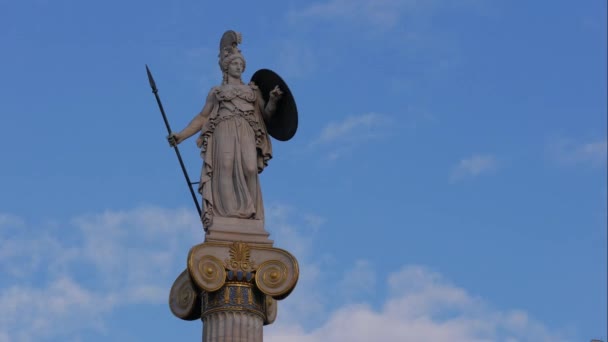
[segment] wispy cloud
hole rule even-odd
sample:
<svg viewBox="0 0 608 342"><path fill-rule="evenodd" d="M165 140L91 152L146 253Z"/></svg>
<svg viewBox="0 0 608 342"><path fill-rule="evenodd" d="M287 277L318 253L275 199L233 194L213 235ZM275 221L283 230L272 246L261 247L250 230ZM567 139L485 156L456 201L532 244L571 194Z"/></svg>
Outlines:
<svg viewBox="0 0 608 342"><path fill-rule="evenodd" d="M331 0L324 2L318 2L291 14L292 17L299 18L313 18L329 20L346 20L364 25L372 25L376 28L387 29L394 27L405 13L427 8L434 5L436 1L430 0L426 1L408 0Z"/></svg>
<svg viewBox="0 0 608 342"><path fill-rule="evenodd" d="M302 222L293 221L298 210L283 205L270 207L272 227L278 227L276 238L282 244L286 242L301 247L295 248L301 267L301 278L294 292L284 301L280 302L280 317L274 324L264 328L265 340L270 342L281 341L307 342L370 341L411 341L469 342L514 341L564 342L568 339L549 329L522 310L497 310L484 300L453 284L439 273L420 265L405 265L390 274L384 280L378 277L373 264L365 259L358 260L351 265L340 265L345 269L338 278L322 260L323 256L312 254L312 243L314 236L303 223L307 221L307 215L302 216ZM387 298L380 307L376 309L371 303L375 293L381 293ZM291 251L294 246L281 246ZM340 292L344 296L335 296Z"/></svg>
<svg viewBox="0 0 608 342"><path fill-rule="evenodd" d="M174 210L150 207L124 211L110 211L99 214L81 216L55 227L33 228L17 217L5 214L0 232L0 273L10 277L0 277L0 329L11 340L20 341L61 339L89 329L102 330L104 315L122 306L144 303L166 303L167 291L176 275L183 269L187 252L191 245L202 240L202 227L194 212L183 209ZM67 239L65 231L70 231ZM30 280L35 277L36 283Z"/></svg>
<svg viewBox="0 0 608 342"><path fill-rule="evenodd" d="M542 324L529 317L525 311L517 310L500 311L492 308L482 300L473 296L463 289L449 283L439 274L419 265L409 265L389 275L387 282L389 295L383 306L378 310L374 309L363 300L356 304L348 304L333 310L321 326L308 330L297 324L284 324L279 321L268 328L265 338L268 342L281 341L310 342L357 341L422 341L455 342L522 341L557 342L568 340L564 337L549 330Z"/></svg>
<svg viewBox="0 0 608 342"><path fill-rule="evenodd" d="M463 0L456 2L451 2L432 0L329 0L315 2L306 7L290 13L288 17L292 20L304 19L308 20L313 19L335 22L348 22L359 27L380 32L392 29L407 20L409 26L414 21L418 21L422 18L426 20L431 18L430 14L439 9L452 8L474 8L478 10L485 8L483 2L472 0Z"/></svg>
<svg viewBox="0 0 608 342"><path fill-rule="evenodd" d="M361 144L370 140L382 137L387 134L390 121L388 116L381 114L372 112L356 116L350 116L341 121L329 122L322 130L319 136L312 142L311 146L322 145L329 148L328 159L334 160Z"/></svg>
<svg viewBox="0 0 608 342"><path fill-rule="evenodd" d="M117 310L141 304L161 306L165 312L168 292L174 279L184 268L188 251L191 246L203 241L202 226L193 210L143 207L130 210L105 212L78 216L68 222L56 223L56 227L33 227L17 216L5 213L0 215L0 303L0 341L74 340L86 330L104 331L106 318ZM280 247L287 249L299 258L301 272L305 273L290 301L291 307L298 311L307 312L309 316L297 314L292 317L294 323L303 317L311 319L324 310L324 303L310 298L320 296L320 290L314 286L321 268L318 264L309 262L313 235L326 219L314 214L295 214L293 209L284 205L268 205L267 210L267 225ZM290 320L283 315L282 319Z"/></svg>
<svg viewBox="0 0 608 342"><path fill-rule="evenodd" d="M0 291L0 308L3 312L0 316L0 338L4 330L8 341L27 341L43 339L60 335L71 335L85 329L103 329L103 322L99 321L100 314L110 311L116 304L116 298L109 294L102 294L86 289L69 277L62 276L41 287L34 287L22 284L9 287Z"/></svg>
<svg viewBox="0 0 608 342"><path fill-rule="evenodd" d="M36 274L36 282L20 278L0 278L0 341L75 340L86 330L104 330L105 319L118 309L145 303L160 305L166 310L166 296L172 282L183 266L186 252L200 237L200 223L192 211L183 209L142 208L132 210L81 216L73 220L73 224L45 237L43 242L54 241L55 246L50 251L40 247L37 235L19 236L19 242L27 244L26 236L37 248L25 248L22 253L15 252L10 260L0 258L0 272L10 262L22 263L26 258L36 258L51 262L57 257L63 267L55 267L55 271L47 271L44 263L33 266L32 274ZM313 254L312 243L316 234L309 229L321 224L325 219L304 214L284 205L270 205L267 211L269 224L277 245L294 253L299 260L301 275L298 285L288 299L280 303L280 319L274 324L265 328L265 339L269 341L383 341L495 341L528 340L552 342L563 341L562 337L550 331L523 311L496 311L463 289L449 283L439 274L421 266L406 266L389 275L384 286L378 286L379 280L370 261L361 260L346 266L340 280L324 263L324 255ZM381 308L375 309L365 299L376 289L388 296ZM337 304L334 294L350 283L350 295L344 304ZM7 241L14 239L23 229L18 225L3 227ZM65 230L72 226L72 242L65 240ZM95 248L94 242L110 250L113 256ZM24 222L12 215L12 222ZM103 253L98 257L92 253Z"/></svg>
<svg viewBox="0 0 608 342"><path fill-rule="evenodd" d="M277 50L277 64L280 70L288 77L301 78L305 76L310 75L317 69L317 57L313 50L302 41L295 41L292 39L279 43Z"/></svg>
<svg viewBox="0 0 608 342"><path fill-rule="evenodd" d="M583 164L602 165L606 163L608 156L608 143L606 139L583 143L578 143L571 140L564 140L551 144L550 148L550 152L553 158L560 163L569 164Z"/></svg>
<svg viewBox="0 0 608 342"><path fill-rule="evenodd" d="M363 138L374 137L377 132L373 132L374 127L381 125L385 119L383 115L375 113L367 113L359 116L351 116L339 122L330 122L325 126L316 142L319 143L327 143L337 141L350 141Z"/></svg>
<svg viewBox="0 0 608 342"><path fill-rule="evenodd" d="M287 300L280 302L280 319L286 323L293 324L305 322L302 326L306 327L321 320L325 315L327 303L323 300L324 287L317 286L325 276L327 267L319 260L323 257L313 253L313 243L319 229L325 222L325 218L309 213L302 213L289 205L276 203L268 206L266 212L266 222L276 246L287 250L297 258L300 270L300 276L297 286Z"/></svg>
<svg viewBox="0 0 608 342"><path fill-rule="evenodd" d="M0 212L0 230L4 227L6 227L23 226L24 222L22 219L17 216L8 213L4 213Z"/></svg>
<svg viewBox="0 0 608 342"><path fill-rule="evenodd" d="M449 178L451 182L454 182L469 178L477 177L483 173L496 169L497 165L497 161L495 157L491 155L473 155L472 157L460 160L457 165L453 167Z"/></svg>
<svg viewBox="0 0 608 342"><path fill-rule="evenodd" d="M346 271L339 285L342 290L342 295L345 296L348 301L359 300L361 295L369 295L375 293L377 278L374 266L368 260L356 260L352 268Z"/></svg>

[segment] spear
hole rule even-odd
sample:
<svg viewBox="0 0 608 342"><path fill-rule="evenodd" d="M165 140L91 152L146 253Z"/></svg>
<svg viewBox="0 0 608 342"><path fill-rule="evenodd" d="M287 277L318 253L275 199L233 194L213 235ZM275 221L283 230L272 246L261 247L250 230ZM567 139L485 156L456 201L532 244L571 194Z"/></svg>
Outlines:
<svg viewBox="0 0 608 342"><path fill-rule="evenodd" d="M194 191L191 185L198 184L198 182L191 182L185 167L180 153L177 145L173 146L186 181L197 210L200 218L202 214L201 209ZM155 82L148 66L146 64L146 70L150 85L154 94L161 113L166 127L169 135L171 135L172 131L166 116L163 106L161 102Z"/></svg>

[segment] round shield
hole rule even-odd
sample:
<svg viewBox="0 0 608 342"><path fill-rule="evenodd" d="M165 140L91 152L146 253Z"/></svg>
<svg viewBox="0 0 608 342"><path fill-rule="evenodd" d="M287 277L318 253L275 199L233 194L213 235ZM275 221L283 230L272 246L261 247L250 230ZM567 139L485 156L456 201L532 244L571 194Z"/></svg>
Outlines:
<svg viewBox="0 0 608 342"><path fill-rule="evenodd" d="M266 103L269 97L269 93L274 87L278 85L282 93L282 97L277 103L277 108L270 120L265 121L267 128L269 134L274 138L281 141L286 141L292 138L296 132L298 124L298 117L296 104L292 94L287 85L278 74L268 69L260 69L254 73L251 79L259 88Z"/></svg>

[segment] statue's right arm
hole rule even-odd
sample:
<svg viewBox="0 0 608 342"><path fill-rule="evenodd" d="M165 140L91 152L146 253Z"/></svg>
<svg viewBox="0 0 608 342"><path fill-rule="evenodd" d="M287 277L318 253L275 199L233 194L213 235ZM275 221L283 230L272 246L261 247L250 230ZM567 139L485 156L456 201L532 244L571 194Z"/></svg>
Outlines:
<svg viewBox="0 0 608 342"><path fill-rule="evenodd" d="M216 100L213 89L212 89L207 97L206 102L203 108L200 113L195 116L191 121L183 130L178 133L173 133L169 135L168 140L171 146L174 146L189 138L200 131L209 118L209 116L212 110Z"/></svg>

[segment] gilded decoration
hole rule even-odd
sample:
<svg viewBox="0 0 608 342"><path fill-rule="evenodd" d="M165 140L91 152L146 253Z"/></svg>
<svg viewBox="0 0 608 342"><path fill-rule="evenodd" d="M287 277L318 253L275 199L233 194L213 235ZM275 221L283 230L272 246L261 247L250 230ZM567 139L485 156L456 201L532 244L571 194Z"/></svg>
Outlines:
<svg viewBox="0 0 608 342"><path fill-rule="evenodd" d="M266 307L266 296L262 293L253 288L253 284L238 282L226 282L222 288L214 292L203 292L202 295L203 310L202 317L214 312L223 311L245 311L253 313L266 320L266 315L265 311Z"/></svg>
<svg viewBox="0 0 608 342"><path fill-rule="evenodd" d="M295 287L299 276L299 269L297 261L291 254L284 250L276 248L249 244L241 241L230 243L206 242L193 247L190 252L188 266L193 280L200 288L211 292L219 289L224 282L234 282L255 283L257 288L264 293L276 299L282 299L288 296Z"/></svg>
<svg viewBox="0 0 608 342"><path fill-rule="evenodd" d="M297 275L294 276L294 272L289 269L284 263L278 260L268 260L260 265L257 270L255 277L255 282L258 288L264 293L277 299L280 299L285 297L292 291L296 284L297 280Z"/></svg>
<svg viewBox="0 0 608 342"><path fill-rule="evenodd" d="M241 35L233 31L226 31L220 42L219 64L222 72L222 83L210 89L202 109L182 131L171 132L153 77L147 67L148 77L169 134L167 141L174 148L206 232L204 242L191 247L187 259L187 269L180 274L172 286L169 298L170 309L175 316L185 320L203 320L203 342L237 341L262 342L262 326L275 322L278 308L277 301L286 298L295 288L299 275L299 266L294 256L285 250L273 247L273 241L268 239L269 234L264 228L264 210L259 174L265 169L272 154L271 136L280 141L290 140L296 132L298 121L297 110L293 96L280 76L268 69L259 69L248 84L241 79L246 63L238 47L241 42ZM193 136L198 136L196 144L200 149L203 163L199 182L190 182L177 145ZM198 190L202 200L201 206L195 193L194 184L198 184Z"/></svg>
<svg viewBox="0 0 608 342"><path fill-rule="evenodd" d="M225 265L228 270L235 272L252 272L256 269L255 264L251 259L251 250L248 244L243 242L235 242L229 247L229 252L230 258L225 260Z"/></svg>
<svg viewBox="0 0 608 342"><path fill-rule="evenodd" d="M226 277L226 272L223 263L216 257L209 255L205 255L199 258L193 268L189 267L192 278L197 285L203 290L211 292L216 291L224 285Z"/></svg>

